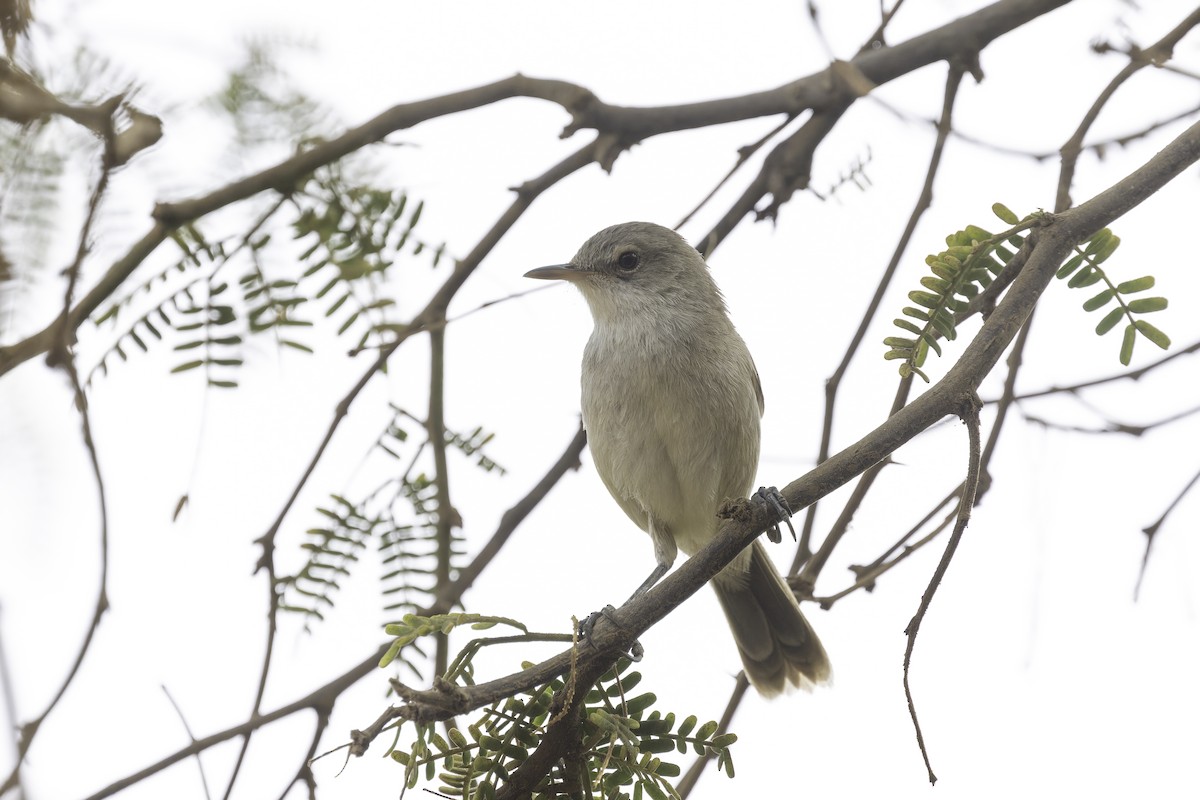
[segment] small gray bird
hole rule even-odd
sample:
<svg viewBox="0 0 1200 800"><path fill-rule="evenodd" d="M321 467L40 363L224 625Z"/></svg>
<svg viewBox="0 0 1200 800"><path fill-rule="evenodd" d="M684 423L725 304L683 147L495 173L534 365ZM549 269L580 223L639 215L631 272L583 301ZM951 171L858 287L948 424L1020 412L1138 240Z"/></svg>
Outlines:
<svg viewBox="0 0 1200 800"><path fill-rule="evenodd" d="M758 462L763 399L759 377L749 351L729 319L725 303L701 255L673 230L647 222L630 222L607 228L589 238L569 264L532 269L525 277L569 280L581 290L594 318L594 330L585 348L582 367L582 411L594 462L604 484L627 515L651 537L658 566L634 596L648 590L674 563L678 550L693 555L716 536L718 509L725 499L745 497L752 486ZM830 665L823 647L760 542L756 541L711 581L727 617L750 682L768 698L790 685L807 688L830 679Z"/></svg>

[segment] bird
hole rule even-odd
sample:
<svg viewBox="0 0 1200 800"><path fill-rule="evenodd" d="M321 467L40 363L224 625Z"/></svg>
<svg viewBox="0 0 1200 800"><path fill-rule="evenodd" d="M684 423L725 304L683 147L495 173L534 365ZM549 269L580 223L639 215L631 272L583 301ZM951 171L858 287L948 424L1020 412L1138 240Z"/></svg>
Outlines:
<svg viewBox="0 0 1200 800"><path fill-rule="evenodd" d="M633 596L644 593L671 568L679 551L692 556L718 534L718 510L727 499L748 496L757 471L764 403L760 379L750 352L729 317L726 304L701 254L675 231L651 222L628 222L605 228L588 239L569 263L533 269L525 277L570 282L581 291L595 323L583 354L581 376L583 421L597 474L618 505L651 539L657 566ZM748 679L761 695L772 698L791 686L806 689L831 681L831 665L823 646L760 541L756 540L710 581L726 617Z"/></svg>

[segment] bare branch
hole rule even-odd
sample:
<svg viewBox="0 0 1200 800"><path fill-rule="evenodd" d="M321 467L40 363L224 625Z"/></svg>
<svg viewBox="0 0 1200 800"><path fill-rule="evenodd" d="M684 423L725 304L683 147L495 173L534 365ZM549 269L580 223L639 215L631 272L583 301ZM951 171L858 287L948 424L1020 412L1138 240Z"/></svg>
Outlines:
<svg viewBox="0 0 1200 800"><path fill-rule="evenodd" d="M858 75L863 85L880 85L929 64L978 52L993 40L1062 5L1070 0L1002 0L902 43L861 53L850 62L836 62L826 69L771 90L737 97L673 106L636 108L605 105L586 89L563 81L528 78L520 74L490 84L421 101L398 105L335 138L316 145L276 165L197 198L173 203L161 203L153 210L154 225L99 281L66 316L71 330L75 330L177 226L268 190L287 194L308 174L399 131L435 118L481 107L517 96L541 99L559 104L573 116L563 136L588 127L598 130L596 161L608 169L621 150L649 136L777 114L796 116L804 111L837 108L856 95L843 76ZM780 203L804 181L804 150L814 148L819 139L810 128L808 141L793 141L791 150L780 150L779 163L772 163L773 186L765 186L737 216L739 220L769 189ZM0 375L47 350L51 343L50 327L0 351ZM714 245L725 237L728 220L711 235ZM830 117L822 115L822 121L832 125Z"/></svg>
<svg viewBox="0 0 1200 800"><path fill-rule="evenodd" d="M1143 528L1143 532L1146 536L1146 544L1135 587L1134 596L1135 602L1139 596L1154 541L1160 529L1168 517L1182 500L1200 481L1200 472L1197 472L1163 512L1161 516L1147 527Z"/></svg>
<svg viewBox="0 0 1200 800"><path fill-rule="evenodd" d="M932 769L928 752L919 722L909 680L911 659L920 626L936 592L947 570L969 521L980 477L981 445L979 410L982 404L977 396L973 394L964 401L960 415L968 430L969 446L968 469L959 501L955 526L942 557L933 574L923 595L917 611L905 631L908 640L903 662L903 685L919 748L925 764L931 786L937 779Z"/></svg>
<svg viewBox="0 0 1200 800"><path fill-rule="evenodd" d="M1120 86L1134 74L1147 66L1159 66L1171 58L1174 46L1194 27L1200 23L1200 7L1191 12L1180 24L1152 46L1143 51L1139 51L1102 91L1087 112L1075 132L1061 148L1061 166L1055 209L1062 210L1071 206L1070 189L1084 138L1104 106L1112 97Z"/></svg>

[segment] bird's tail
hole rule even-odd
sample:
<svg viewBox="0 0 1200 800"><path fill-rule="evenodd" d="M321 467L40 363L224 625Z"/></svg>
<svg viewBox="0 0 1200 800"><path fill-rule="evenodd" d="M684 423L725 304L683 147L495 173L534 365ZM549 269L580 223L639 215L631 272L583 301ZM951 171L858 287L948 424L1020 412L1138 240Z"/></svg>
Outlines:
<svg viewBox="0 0 1200 800"><path fill-rule="evenodd" d="M712 583L733 633L749 681L763 696L770 697L778 694L789 685L809 690L816 684L828 683L832 674L828 657L816 634L802 613L794 596L778 573L761 543L756 541L751 547L748 573L729 575L723 572L717 575Z"/></svg>

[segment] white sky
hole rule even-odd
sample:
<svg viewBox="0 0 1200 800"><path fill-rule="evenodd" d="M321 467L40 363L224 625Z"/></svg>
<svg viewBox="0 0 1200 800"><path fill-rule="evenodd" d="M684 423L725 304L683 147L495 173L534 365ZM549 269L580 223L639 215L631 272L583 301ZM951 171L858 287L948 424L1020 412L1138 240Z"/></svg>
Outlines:
<svg viewBox="0 0 1200 800"><path fill-rule="evenodd" d="M779 790L811 797L1184 796L1195 793L1200 711L1196 498L1185 500L1160 534L1139 602L1131 601L1146 527L1195 473L1196 419L1134 439L1063 434L1011 419L992 471L996 483L976 514L917 641L912 682L939 785L928 788L900 686L904 631L942 548L938 544L827 613L805 607L834 661L835 687L772 702L748 697L734 722L736 781L710 771L693 797L764 796ZM30 798L83 797L185 745L188 739L159 686L167 686L198 737L243 721L258 677L266 595L251 541L268 527L321 437L336 403L365 367L336 342L315 358L283 357L255 344L239 392L205 395L197 376L166 376L176 357L164 350L119 366L93 392L93 417L111 505L111 607L81 676L39 734L25 771ZM799 3L456 3L154 3L108 0L62 5L43 1L36 9L54 30L38 47L70 49L80 39L147 83L139 103L166 120L165 140L119 175L88 280L146 230L151 202L197 195L286 154L286 142L251 164L230 161L218 127L196 106L239 58L242 39L255 34L314 45L283 59L301 86L353 125L392 105L523 73L575 81L618 105L681 103L768 88L820 69L828 62ZM801 194L784 209L778 226L743 224L710 261L761 372L767 401L761 482L784 485L813 464L824 387L905 222L925 171L933 130L860 102L819 150L814 183L823 188L868 152L871 190L844 189L827 204ZM78 646L95 595L97 524L91 480L64 378L32 362L0 381L0 624L22 721L41 711ZM449 425L497 432L490 454L510 472L486 477L458 459L452 490L473 548L562 451L578 422L578 358L591 326L582 300L565 286L471 316L448 329ZM564 261L592 231L631 218L674 225L775 120L658 137L621 156L611 177L592 166L541 198L456 298L451 315L525 288L528 267ZM1126 30L1142 45L1161 36L1187 12L1177 3L1135 13L1125 3L1096 1L1063 9L984 51L985 83L964 82L957 121L963 131L1006 146L1053 152L1123 61L1091 54L1088 42ZM536 630L567 631L570 618L626 596L653 564L651 547L606 495L586 458L527 522L466 599L468 610L517 617ZM588 138L556 139L567 115L551 104L520 100L432 122L392 137L411 146L379 150L380 180L426 200L420 234L465 254L511 199L506 189L538 174ZM931 212L921 224L890 301L897 310L946 234L968 223L991 225L990 204L1000 199L1019 213L1052 206L1058 165L1002 156L956 140L947 149ZM817 586L826 595L850 583L846 565L871 560L959 480L967 455L962 426L945 422L899 452ZM645 682L667 710L719 718L739 665L714 598L704 590L645 636ZM1152 272L1172 307L1155 321L1185 347L1200 329L1195 257L1181 241L1194 223L1194 169L1113 227L1125 242L1111 266L1124 279ZM280 555L287 569L326 494L363 486L359 463L387 417L387 400L424 411L424 339L417 339L361 398L289 520ZM367 567L312 637L286 618L265 707L286 703L357 662L380 642L373 567ZM1079 305L1087 295L1054 285L1039 314L1020 387L1030 390L1118 371L1116 334L1097 340ZM834 445L847 446L882 421L897 381L877 342L891 332L882 316L843 386ZM1149 422L1196 405L1196 360L1183 358L1172 373L1087 394L1087 402L1121 422ZM1158 73L1138 76L1097 123L1092 140L1128 132L1196 103L1196 82ZM237 796L274 797L304 751L310 720L274 726L256 736ZM322 798L396 796L403 775L378 744L339 775L336 756L315 765ZM1167 138L1081 161L1074 197L1084 200L1142 164ZM373 721L385 704L385 672L342 696L322 750ZM944 69L938 65L879 89L876 96L921 118L937 113ZM836 56L849 57L874 25L874 3L854 2L824 12ZM893 43L968 12L980 3L910 1L889 33ZM203 797L193 760L126 792L125 797ZM49 269L18 310L18 331L41 328L61 291ZM1068 398L1028 404L1028 413L1093 428L1103 418ZM419 261L408 270L401 308L416 310L439 275ZM479 660L495 676L550 652L514 647ZM229 744L205 755L204 767L217 793L237 748ZM737 180L683 234L698 239L742 187ZM83 367L112 339L83 329ZM824 532L840 510L839 495L823 504L816 529ZM75 234L69 227L49 260L65 264ZM976 325L928 371L937 379ZM180 524L169 517L181 492L193 499ZM1195 67L1196 33L1176 53ZM1136 364L1160 355L1142 341ZM999 372L981 393L997 395Z"/></svg>

